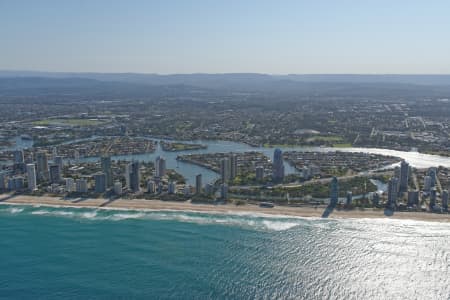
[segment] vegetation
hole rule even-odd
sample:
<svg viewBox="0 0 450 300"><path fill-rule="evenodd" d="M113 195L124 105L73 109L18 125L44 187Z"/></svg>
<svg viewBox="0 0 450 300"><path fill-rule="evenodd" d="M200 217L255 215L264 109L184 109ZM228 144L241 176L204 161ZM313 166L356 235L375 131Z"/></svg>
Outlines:
<svg viewBox="0 0 450 300"><path fill-rule="evenodd" d="M169 169L167 171L168 180L171 181L177 182L177 184L185 184L186 182L185 178L180 174L173 170Z"/></svg>
<svg viewBox="0 0 450 300"><path fill-rule="evenodd" d="M204 149L208 147L206 145L196 144L184 143L170 142L166 142L162 141L161 144L162 147L164 151L168 151L175 152L182 151L193 150Z"/></svg>

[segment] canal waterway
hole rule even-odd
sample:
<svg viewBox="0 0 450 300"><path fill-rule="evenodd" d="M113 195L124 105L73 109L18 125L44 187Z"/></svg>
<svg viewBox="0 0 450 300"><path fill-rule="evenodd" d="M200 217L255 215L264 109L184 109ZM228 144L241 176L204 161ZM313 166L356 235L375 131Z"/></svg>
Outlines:
<svg viewBox="0 0 450 300"><path fill-rule="evenodd" d="M126 160L153 161L159 156L166 158L166 166L170 169L174 169L185 177L188 184L194 184L196 174L202 174L203 182L206 183L215 181L219 176L219 174L203 167L180 161L175 158L179 155L227 152L239 153L253 151L261 152L272 159L275 147L253 147L243 143L228 141L215 141L207 140L185 141L149 138L158 142L155 152L151 153L131 155L120 155L111 157L115 160ZM407 161L412 166L418 168L422 168L442 166L450 168L450 157L426 154L421 153L414 151L400 151L387 149L351 147L345 148L309 147L278 147L284 151L311 151L326 152L331 151L360 152L372 154L388 155L398 157ZM206 149L191 150L175 152L165 151L160 146L160 141L200 144L207 145ZM28 140L23 140L19 137L14 139L14 146L7 150L23 149L32 147L34 141ZM285 161L285 168L286 174L297 173L296 169ZM99 157L81 158L79 161L98 161ZM72 142L79 142L84 140L76 140Z"/></svg>

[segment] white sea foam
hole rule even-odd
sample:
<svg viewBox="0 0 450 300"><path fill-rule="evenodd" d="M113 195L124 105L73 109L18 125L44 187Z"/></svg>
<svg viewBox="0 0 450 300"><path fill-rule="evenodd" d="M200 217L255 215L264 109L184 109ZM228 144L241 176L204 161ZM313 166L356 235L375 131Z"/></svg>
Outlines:
<svg viewBox="0 0 450 300"><path fill-rule="evenodd" d="M46 215L90 220L95 221L118 221L146 219L151 220L165 220L199 224L200 225L214 225L233 226L265 231L281 231L288 230L297 226L329 227L330 220L325 220L321 218L315 218L268 214L259 212L234 212L236 211L222 212L215 211L207 212L201 212L193 210L189 210L185 211L165 209L160 210L148 209L143 210L137 209L111 208L89 208L62 206L43 205L24 212L36 215ZM24 209L13 207L17 213ZM318 220L318 222L307 222ZM375 222L372 218L371 222ZM362 222L369 222L365 220ZM338 220L333 221L338 222Z"/></svg>
<svg viewBox="0 0 450 300"><path fill-rule="evenodd" d="M286 230L299 225L301 223L284 220L273 220L273 218L267 219L261 217L241 216L218 215L214 214L204 214L182 213L150 213L143 216L147 218L162 220L175 220L181 222L193 223L201 225L215 225L213 224L222 225L234 226L272 231L279 231Z"/></svg>
<svg viewBox="0 0 450 300"><path fill-rule="evenodd" d="M82 218L89 219L95 219L97 216L97 211L88 211L90 212L85 212L77 214Z"/></svg>
<svg viewBox="0 0 450 300"><path fill-rule="evenodd" d="M50 213L49 211L43 210L39 210L31 212L31 214L36 215L45 215Z"/></svg>
<svg viewBox="0 0 450 300"><path fill-rule="evenodd" d="M56 215L67 216L71 216L75 213L71 212L63 211L58 212L60 211L58 211L52 212Z"/></svg>
<svg viewBox="0 0 450 300"><path fill-rule="evenodd" d="M16 214L21 212L25 210L22 208L17 208L13 207L8 209L7 210L7 211L13 214Z"/></svg>
<svg viewBox="0 0 450 300"><path fill-rule="evenodd" d="M74 214L74 212L68 211L56 210L52 211L44 210L39 210L31 212L31 214L38 215L45 215L62 216L73 216Z"/></svg>
<svg viewBox="0 0 450 300"><path fill-rule="evenodd" d="M112 217L108 218L108 219L115 221L117 221L129 219L140 219L145 217L147 215L144 213L134 213L136 214L130 213L117 213L110 216Z"/></svg>
<svg viewBox="0 0 450 300"><path fill-rule="evenodd" d="M267 219L260 216L256 217L252 216L244 216L216 214L211 214L191 212L163 212L159 211L147 212L120 212L109 214L105 214L100 211L79 213L74 216L96 220L117 221L139 219L173 221L188 223L192 223L200 225L218 225L233 226L256 229L258 230L279 231L286 230L299 225L301 223L285 220L286 219L276 220L272 218Z"/></svg>
<svg viewBox="0 0 450 300"><path fill-rule="evenodd" d="M265 220L262 222L267 229L276 231L280 231L287 230L294 227L300 225L297 223L290 222L274 221Z"/></svg>

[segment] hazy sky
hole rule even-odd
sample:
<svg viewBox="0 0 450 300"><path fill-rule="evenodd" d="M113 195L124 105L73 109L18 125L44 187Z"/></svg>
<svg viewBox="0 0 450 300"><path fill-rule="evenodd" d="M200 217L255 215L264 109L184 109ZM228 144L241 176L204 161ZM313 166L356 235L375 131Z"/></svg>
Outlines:
<svg viewBox="0 0 450 300"><path fill-rule="evenodd" d="M450 73L450 0L328 0L279 0L275 1L253 0L197 0L163 0L159 1L143 0L52 0L0 0L0 69L65 71L132 72L159 73L191 73L198 72L221 73L229 72L292 73Z"/></svg>

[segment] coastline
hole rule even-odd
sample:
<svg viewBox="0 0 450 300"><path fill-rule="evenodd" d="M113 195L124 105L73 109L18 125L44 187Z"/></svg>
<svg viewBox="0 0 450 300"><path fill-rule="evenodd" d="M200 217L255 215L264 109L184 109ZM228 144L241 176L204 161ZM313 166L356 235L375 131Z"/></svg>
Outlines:
<svg viewBox="0 0 450 300"><path fill-rule="evenodd" d="M276 216L300 217L309 218L319 218L342 219L349 218L356 219L361 218L410 220L434 222L450 222L450 214L438 214L423 212L393 212L393 214L385 214L384 209L346 210L337 210L327 211L327 207L296 207L276 206L273 208L262 208L256 205L250 204L237 206L233 204L195 204L188 202L173 202L157 200L130 199L117 199L113 200L103 199L66 199L54 197L42 196L8 196L0 198L0 204L7 205L25 205L57 207L89 208L102 209L132 210L167 211L186 211L204 213L255 213Z"/></svg>

